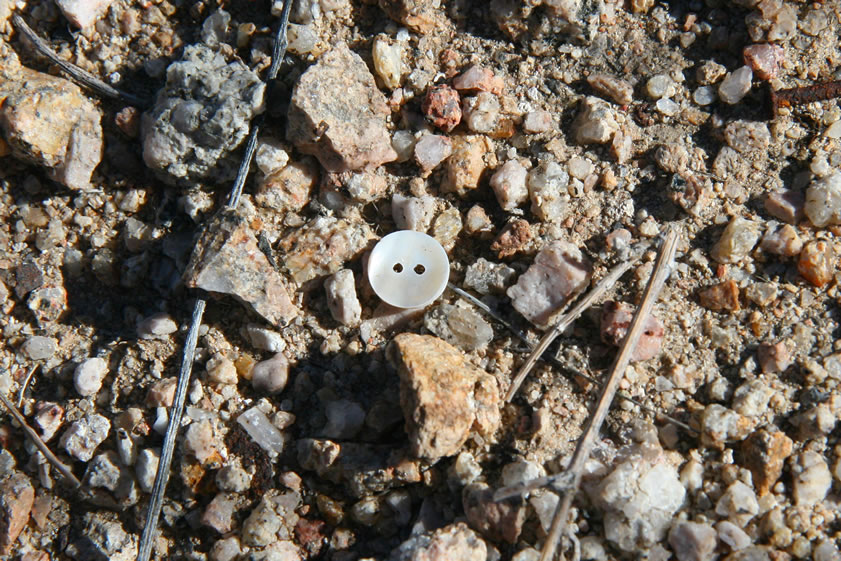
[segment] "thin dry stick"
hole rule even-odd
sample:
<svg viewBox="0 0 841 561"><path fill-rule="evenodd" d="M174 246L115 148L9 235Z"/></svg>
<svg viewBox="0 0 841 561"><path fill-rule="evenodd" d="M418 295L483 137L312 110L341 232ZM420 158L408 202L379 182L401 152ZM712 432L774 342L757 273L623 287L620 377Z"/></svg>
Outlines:
<svg viewBox="0 0 841 561"><path fill-rule="evenodd" d="M26 377L21 387L18 395L17 406L19 408L21 408L25 393L34 374L40 366L36 364L36 365L31 368Z"/></svg>
<svg viewBox="0 0 841 561"><path fill-rule="evenodd" d="M157 525L170 472L170 466L183 411L189 381L195 354L201 320L205 307L204 299L198 299L195 304L190 328L185 345L176 391L157 471L145 523L138 550L137 561L146 561L150 558L153 540L157 531Z"/></svg>
<svg viewBox="0 0 841 561"><path fill-rule="evenodd" d="M622 378L641 335L646 321L670 272L678 238L675 228L669 228L660 251L640 305L635 314L627 335L615 360L601 394L595 411L577 445L571 462L567 470L570 478L570 483L556 509L550 530L541 553L540 561L548 561L553 560L558 541L564 532L571 505L581 481L584 464L589 457L597 436L608 412L619 383Z"/></svg>
<svg viewBox="0 0 841 561"><path fill-rule="evenodd" d="M66 480L72 484L74 488L79 488L82 484L73 474L69 467L60 461L42 440L35 430L30 427L23 416L15 405L2 393L0 393L0 400L9 412L22 427L27 435L46 458L61 474Z"/></svg>
<svg viewBox="0 0 841 561"><path fill-rule="evenodd" d="M509 403L518 390L525 378L551 343L618 281L621 276L640 258L638 256L616 266L584 297L579 301L575 307L564 315L561 319L540 341L531 353L514 378L505 396L505 401Z"/></svg>
<svg viewBox="0 0 841 561"><path fill-rule="evenodd" d="M533 346L526 336L503 318L497 314L483 302L464 290L448 282L448 288L476 306L507 328L531 350ZM622 392L618 392L616 396L637 406L646 411L691 433L697 433L697 431L685 423L677 419L646 405ZM496 500L502 500L511 496L518 495L546 485L546 483L536 484L537 480L529 481L530 488L514 486L497 491ZM538 358L564 370L570 370L568 366L564 365L559 359L551 355L540 355ZM579 371L573 371L574 374L591 383L599 385L601 381ZM502 491L506 491L508 495L502 496L498 495ZM557 476L550 476L550 479Z"/></svg>
<svg viewBox="0 0 841 561"><path fill-rule="evenodd" d="M137 561L148 561L151 555L152 543L157 531L157 525L170 472L170 468L178 431L180 427L198 336L199 329L206 304L205 299L199 298L195 304L190 328L185 346L176 392L153 488L145 523L138 550ZM264 100L269 98L269 92L272 88L287 47L287 29L292 0L285 0L275 38L271 64L267 79L267 86L264 92ZM237 207L255 151L257 136L262 119L253 123L242 159L226 205L230 210Z"/></svg>
<svg viewBox="0 0 841 561"><path fill-rule="evenodd" d="M92 74L62 59L28 26L23 18L16 14L12 18L15 28L31 42L38 52L49 59L58 66L75 81L87 87L103 97L121 100L132 105L143 108L150 105L149 100L115 88L104 82Z"/></svg>

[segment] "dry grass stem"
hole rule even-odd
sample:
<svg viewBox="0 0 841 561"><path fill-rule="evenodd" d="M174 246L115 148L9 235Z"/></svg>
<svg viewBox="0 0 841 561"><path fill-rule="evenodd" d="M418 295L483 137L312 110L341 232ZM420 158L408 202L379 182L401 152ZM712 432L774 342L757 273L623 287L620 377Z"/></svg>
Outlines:
<svg viewBox="0 0 841 561"><path fill-rule="evenodd" d="M15 405L2 393L0 393L0 400L9 412L21 426L29 437L46 458L74 488L79 488L82 484L74 475L68 466L61 462L58 458L47 446L34 429L30 427L21 413Z"/></svg>
<svg viewBox="0 0 841 561"><path fill-rule="evenodd" d="M583 467L592 450L593 445L609 410L618 386L630 362L634 350L644 329L645 323L670 273L678 238L676 230L672 227L667 232L659 253L651 276L645 290L642 301L635 314L630 327L611 369L600 396L596 408L579 440L567 471L571 482L562 497L555 512L550 530L541 553L540 561L553 560L560 537L564 534L571 505L581 481Z"/></svg>
<svg viewBox="0 0 841 561"><path fill-rule="evenodd" d="M92 90L99 95L103 97L120 100L132 105L142 108L150 106L150 100L123 91L113 87L86 71L59 57L28 25L19 15L13 15L12 20L14 27L30 41L37 51L59 67L74 81Z"/></svg>

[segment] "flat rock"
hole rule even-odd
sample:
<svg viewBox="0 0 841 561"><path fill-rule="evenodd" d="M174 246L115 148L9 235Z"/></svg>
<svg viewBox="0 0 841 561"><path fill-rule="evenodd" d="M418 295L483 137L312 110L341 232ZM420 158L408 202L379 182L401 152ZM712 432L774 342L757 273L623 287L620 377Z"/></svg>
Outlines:
<svg viewBox="0 0 841 561"><path fill-rule="evenodd" d="M14 156L22 160L47 168L51 178L69 188L78 190L89 188L93 172L100 162L103 151L103 142L100 114L93 103L86 98L79 87L67 80L20 67L15 73L14 64L8 64L4 61L5 70L0 70L0 126Z"/></svg>
<svg viewBox="0 0 841 561"><path fill-rule="evenodd" d="M299 229L281 239L279 244L284 256L284 262L292 277L297 283L303 283L317 277L332 274L344 267L345 263L359 256L368 246L370 241L376 237L368 224L361 220L339 219L327 216L321 216L312 220Z"/></svg>
<svg viewBox="0 0 841 561"><path fill-rule="evenodd" d="M233 213L222 213L210 221L200 242L196 247L184 276L185 284L190 287L231 295L247 305L270 323L283 326L299 313L292 301L279 273L272 267L264 253L259 249L257 240L245 219Z"/></svg>
<svg viewBox="0 0 841 561"><path fill-rule="evenodd" d="M316 156L324 168L331 172L339 172L374 168L397 159L386 125L386 118L390 113L384 96L377 87L373 76L362 59L345 45L341 44L325 54L301 76L293 90L288 116L287 138L302 152Z"/></svg>
<svg viewBox="0 0 841 561"><path fill-rule="evenodd" d="M388 561L447 561L451 560L468 561L485 561L488 557L487 546L483 540L463 522L458 522L431 532L412 536L395 549L388 557Z"/></svg>
<svg viewBox="0 0 841 561"><path fill-rule="evenodd" d="M511 298L513 307L535 325L542 326L549 324L564 302L572 296L585 288L589 282L592 272L592 266L580 250L571 244L563 241L556 241L549 244L538 253L534 262L525 273L520 276L516 284L507 290L507 294Z"/></svg>
<svg viewBox="0 0 841 561"><path fill-rule="evenodd" d="M7 555L11 552L15 542L28 521L34 501L34 489L28 477L21 472L15 472L0 485L0 554Z"/></svg>
<svg viewBox="0 0 841 561"><path fill-rule="evenodd" d="M252 118L263 111L263 94L265 86L258 75L239 61L228 62L222 54L202 44L186 46L181 60L168 66L166 85L158 94L154 107L143 115L141 130L144 162L164 180L170 183L186 184L198 179L220 182L233 178L239 164L239 157L231 154L247 136Z"/></svg>
<svg viewBox="0 0 841 561"><path fill-rule="evenodd" d="M468 363L461 352L449 344L433 336L404 333L395 337L387 349L388 358L396 368L400 377L400 400L404 415L411 451L415 456L433 461L456 454L467 439L472 427L484 435L491 436L500 423L498 407L499 397L496 379Z"/></svg>

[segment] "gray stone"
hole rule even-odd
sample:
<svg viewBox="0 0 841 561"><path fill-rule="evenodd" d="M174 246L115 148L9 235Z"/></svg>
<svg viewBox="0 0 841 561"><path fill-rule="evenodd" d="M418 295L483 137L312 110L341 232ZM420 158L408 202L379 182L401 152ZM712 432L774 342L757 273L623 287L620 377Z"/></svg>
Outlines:
<svg viewBox="0 0 841 561"><path fill-rule="evenodd" d="M716 528L719 540L729 546L731 550L735 551L746 548L752 544L752 540L750 536L744 532L741 528L729 521L723 520L716 524Z"/></svg>
<svg viewBox="0 0 841 561"><path fill-rule="evenodd" d="M358 325L361 320L361 305L357 297L353 272L348 269L341 269L326 279L324 285L329 309L333 318L341 324L352 327Z"/></svg>
<svg viewBox="0 0 841 561"><path fill-rule="evenodd" d="M743 66L733 72L728 74L720 84L718 88L718 93L721 100L728 104L735 104L741 101L751 88L753 73L749 66Z"/></svg>
<svg viewBox="0 0 841 561"><path fill-rule="evenodd" d="M502 293L511 285L516 276L516 272L513 268L501 263L494 263L480 257L476 262L468 266L465 275L464 283L466 287L473 289L481 294Z"/></svg>
<svg viewBox="0 0 841 561"><path fill-rule="evenodd" d="M122 466L117 454L111 451L96 456L88 463L84 478L85 484L92 488L103 488L113 492L116 490L121 479L127 478L131 477L129 470Z"/></svg>
<svg viewBox="0 0 841 561"><path fill-rule="evenodd" d="M364 61L349 49L344 42L324 55L300 77L293 91L288 115L287 138L302 152L316 156L324 168L331 172L350 171L377 167L398 157L392 147L385 120L390 114L385 98L378 88ZM325 95L326 92L341 92L343 95Z"/></svg>
<svg viewBox="0 0 841 561"><path fill-rule="evenodd" d="M46 360L52 357L58 349L56 340L50 337L40 336L30 336L21 346L21 350L30 360Z"/></svg>
<svg viewBox="0 0 841 561"><path fill-rule="evenodd" d="M211 547L208 557L211 561L236 561L244 553L238 536L232 536L215 541Z"/></svg>
<svg viewBox="0 0 841 561"><path fill-rule="evenodd" d="M288 381L289 363L285 356L281 353L278 353L270 359L258 362L253 368L251 372L251 384L255 391L262 394L274 395L282 392L285 388Z"/></svg>
<svg viewBox="0 0 841 561"><path fill-rule="evenodd" d="M686 491L680 482L677 471L662 455L662 451L652 450L646 444L627 452L606 476L589 493L597 505L604 509L605 537L624 551L631 552L641 547L648 547L663 540L675 513L682 506Z"/></svg>
<svg viewBox="0 0 841 561"><path fill-rule="evenodd" d="M94 513L84 515L84 526L80 529L79 538L68 547L68 553L78 561L106 559L113 561L131 561L137 557L137 542L132 536L124 530L120 522Z"/></svg>
<svg viewBox="0 0 841 561"><path fill-rule="evenodd" d="M202 42L206 45L214 49L228 40L228 29L231 19L230 14L224 10L218 9L209 15L202 24L201 33Z"/></svg>
<svg viewBox="0 0 841 561"><path fill-rule="evenodd" d="M747 257L759 241L761 234L759 224L739 216L735 216L728 224L719 240L713 247L710 253L713 259L720 263L735 263Z"/></svg>
<svg viewBox="0 0 841 561"><path fill-rule="evenodd" d="M160 458L160 450L156 448L148 448L140 451L134 466L139 485L144 492L150 493L153 487Z"/></svg>
<svg viewBox="0 0 841 561"><path fill-rule="evenodd" d="M491 326L480 314L470 307L461 303L454 305L443 303L426 313L424 321L424 327L448 343L468 351L485 348L492 339L494 334Z"/></svg>
<svg viewBox="0 0 841 561"><path fill-rule="evenodd" d="M739 414L749 417L756 417L761 415L766 412L769 400L773 396L774 392L769 386L760 380L755 380L741 385L734 391L732 408Z"/></svg>
<svg viewBox="0 0 841 561"><path fill-rule="evenodd" d="M764 201L764 206L767 212L776 218L790 224L795 224L801 220L804 214L805 196L801 193L790 189L785 191L774 191L768 194Z"/></svg>
<svg viewBox="0 0 841 561"><path fill-rule="evenodd" d="M423 232L425 233L429 228L432 222L436 208L436 203L434 198L427 195L420 197L405 196L399 193L395 193L392 198L392 216L398 229L404 230L405 229Z"/></svg>
<svg viewBox="0 0 841 561"><path fill-rule="evenodd" d="M89 396L94 395L100 390L103 380L108 372L108 364L103 358L95 357L86 360L79 364L74 372L74 383L77 393L83 396Z"/></svg>
<svg viewBox="0 0 841 561"><path fill-rule="evenodd" d="M111 425L110 421L104 416L95 413L87 415L70 426L61 437L60 444L66 451L70 455L81 461L90 461L96 449L107 437L110 431Z"/></svg>
<svg viewBox="0 0 841 561"><path fill-rule="evenodd" d="M759 513L759 505L755 493L752 488L740 481L736 481L729 486L716 504L715 511L718 515L725 517L738 526L743 527Z"/></svg>
<svg viewBox="0 0 841 561"><path fill-rule="evenodd" d="M554 241L543 248L537 255L534 262L525 273L520 276L516 284L507 290L507 294L511 298L513 307L535 325L544 326L550 324L554 316L567 300L585 288L589 282L592 272L592 266L580 250L571 244L563 241Z"/></svg>
<svg viewBox="0 0 841 561"><path fill-rule="evenodd" d="M200 520L202 525L209 527L221 534L229 533L233 529L234 523L233 517L236 510L236 503L233 498L224 493L219 493L207 504Z"/></svg>
<svg viewBox="0 0 841 561"><path fill-rule="evenodd" d="M706 524L682 521L675 524L669 534L669 543L674 551L678 561L708 561L713 559L713 554L717 544L717 535L715 529Z"/></svg>
<svg viewBox="0 0 841 561"><path fill-rule="evenodd" d="M241 535L242 541L245 545L260 547L265 546L273 542L277 539L277 534L283 524L283 520L278 515L274 508L274 503L269 498L264 496L260 503L254 508L243 524Z"/></svg>
<svg viewBox="0 0 841 561"><path fill-rule="evenodd" d="M726 442L743 440L750 432L752 425L749 420L736 412L719 404L711 404L706 407L701 417L702 433L702 441L707 445L722 449Z"/></svg>
<svg viewBox="0 0 841 561"><path fill-rule="evenodd" d="M27 301L27 307L32 311L39 323L46 323L55 321L61 318L67 308L67 294L63 286L48 285L39 288L32 291Z"/></svg>
<svg viewBox="0 0 841 561"><path fill-rule="evenodd" d="M282 453L287 439L271 422L265 414L258 407L254 406L239 415L237 419L238 424L248 433L251 438L273 458Z"/></svg>
<svg viewBox="0 0 841 561"><path fill-rule="evenodd" d="M161 312L148 317L142 320L137 327L137 333L139 338L149 340L153 339L164 340L168 339L171 334L176 332L178 328L177 324L169 314Z"/></svg>
<svg viewBox="0 0 841 561"><path fill-rule="evenodd" d="M567 188L569 181L569 175L565 169L556 162L552 161L544 161L529 171L527 178L527 186L531 203L531 212L539 219L546 222L559 222L565 218L564 211L568 203Z"/></svg>
<svg viewBox="0 0 841 561"><path fill-rule="evenodd" d="M257 74L237 60L229 62L219 53L204 45L191 45L186 47L181 60L167 67L167 83L158 94L155 106L143 115L141 131L144 161L150 168L159 172L164 181L186 185L198 179L220 182L234 178L240 157L231 154L247 136L251 119L263 110L263 94L265 86Z"/></svg>
<svg viewBox="0 0 841 561"><path fill-rule="evenodd" d="M414 154L415 160L424 171L430 171L436 167L442 162L449 157L452 152L452 142L448 137L440 135L428 134L420 138L414 145Z"/></svg>
<svg viewBox="0 0 841 561"><path fill-rule="evenodd" d="M813 224L818 227L841 224L841 172L836 172L825 177L817 179L811 183L806 192L806 199L804 209L806 215Z"/></svg>
<svg viewBox="0 0 841 561"><path fill-rule="evenodd" d="M269 322L276 325L284 325L299 313L292 301L280 275L259 248L257 240L245 218L229 212L220 214L209 222L204 234L196 247L184 276L185 284L189 287L231 295L248 306Z"/></svg>
<svg viewBox="0 0 841 561"><path fill-rule="evenodd" d="M289 156L287 147L281 140L271 137L262 137L258 139L257 147L255 151L254 160L260 172L267 176L284 168L289 162Z"/></svg>
<svg viewBox="0 0 841 561"><path fill-rule="evenodd" d="M361 429L365 421L366 412L359 403L345 399L341 399L328 402L325 407L325 414L327 418L327 423L322 430L322 435L329 439L340 440L349 440L354 438Z"/></svg>
<svg viewBox="0 0 841 561"><path fill-rule="evenodd" d="M652 76L646 83L645 88L646 93L651 99L658 100L665 97L672 97L676 91L676 86L673 80L668 75L662 74Z"/></svg>
<svg viewBox="0 0 841 561"><path fill-rule="evenodd" d="M451 560L468 561L485 561L488 557L486 543L462 521L439 529L432 532L412 536L395 549L388 557L388 561L447 561Z"/></svg>

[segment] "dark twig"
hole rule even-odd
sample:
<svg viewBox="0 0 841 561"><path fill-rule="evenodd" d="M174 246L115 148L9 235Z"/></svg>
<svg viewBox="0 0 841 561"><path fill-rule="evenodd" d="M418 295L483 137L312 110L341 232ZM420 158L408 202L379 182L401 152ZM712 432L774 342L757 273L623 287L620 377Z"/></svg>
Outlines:
<svg viewBox="0 0 841 561"><path fill-rule="evenodd" d="M206 303L204 299L200 298L195 302L190 329L185 344L175 397L171 411L145 524L138 549L137 561L148 561L150 557L154 538L157 533L157 526L170 473L170 466L182 415L194 359L199 330ZM257 137L262 120L262 116L253 122L241 163L226 205L230 210L237 207L256 147ZM287 29L292 0L285 0L279 26L276 33L271 64L264 93L264 101L268 98L287 46Z"/></svg>
<svg viewBox="0 0 841 561"><path fill-rule="evenodd" d="M16 14L12 18L15 28L31 42L38 52L49 59L58 66L73 80L92 90L100 96L123 101L128 104L142 108L150 106L149 100L115 88L104 82L92 74L62 59L28 26L23 18Z"/></svg>
<svg viewBox="0 0 841 561"><path fill-rule="evenodd" d="M620 381L623 377L641 335L644 330L645 323L670 273L678 238L676 231L672 228L667 233L655 264L654 269L647 285L640 305L635 314L629 329L603 388L596 408L579 440L567 471L569 482L555 512L552 523L541 553L540 561L548 561L553 560L558 541L564 533L572 502L580 485L584 465L590 454L601 427L607 415Z"/></svg>
<svg viewBox="0 0 841 561"><path fill-rule="evenodd" d="M23 416L15 405L2 393L0 393L0 400L9 412L21 426L29 437L46 458L61 474L66 480L72 484L74 488L79 488L82 484L73 474L69 467L59 460L51 450L47 446L35 430L30 427Z"/></svg>
<svg viewBox="0 0 841 561"><path fill-rule="evenodd" d="M778 90L770 90L770 97L774 116L777 116L779 108L788 108L794 105L801 105L841 97L841 81L830 81L832 82L821 83L808 86L791 88Z"/></svg>
<svg viewBox="0 0 841 561"><path fill-rule="evenodd" d="M206 302L202 299L198 299L195 304L192 316L191 326L186 339L182 361L179 373L178 382L166 432L145 523L138 550L137 561L146 561L150 558L153 540L157 532L157 525L170 472L170 466L176 442L177 433L179 429L196 349L200 325Z"/></svg>

